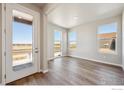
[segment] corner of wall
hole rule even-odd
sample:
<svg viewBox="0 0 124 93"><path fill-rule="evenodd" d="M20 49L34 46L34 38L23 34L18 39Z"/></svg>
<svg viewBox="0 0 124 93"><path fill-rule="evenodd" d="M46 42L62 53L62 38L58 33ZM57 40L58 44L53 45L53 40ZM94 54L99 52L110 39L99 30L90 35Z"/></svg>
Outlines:
<svg viewBox="0 0 124 93"><path fill-rule="evenodd" d="M44 74L50 71L47 69L43 70L42 68L40 72L42 72Z"/></svg>

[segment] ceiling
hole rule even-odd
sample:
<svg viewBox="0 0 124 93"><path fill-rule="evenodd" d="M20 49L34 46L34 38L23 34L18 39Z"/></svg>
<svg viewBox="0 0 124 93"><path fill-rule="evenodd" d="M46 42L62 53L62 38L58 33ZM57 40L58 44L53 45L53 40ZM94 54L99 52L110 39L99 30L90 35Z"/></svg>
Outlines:
<svg viewBox="0 0 124 93"><path fill-rule="evenodd" d="M21 12L19 11L13 10L13 16L19 18L20 19L29 20L27 21L32 21L33 17L33 16L26 13Z"/></svg>
<svg viewBox="0 0 124 93"><path fill-rule="evenodd" d="M34 5L40 8L41 9L48 3L35 3L32 5Z"/></svg>
<svg viewBox="0 0 124 93"><path fill-rule="evenodd" d="M118 4L120 3L116 4L117 3L113 4L109 3L110 4L104 4L94 3L90 4L92 3L86 4L84 3L80 4L82 3L78 4L78 3L76 4L60 4L53 10L48 14L48 20L54 24L58 25L65 28L71 28L78 25L92 21L100 19L106 18L120 14L121 14L124 8L124 4Z"/></svg>

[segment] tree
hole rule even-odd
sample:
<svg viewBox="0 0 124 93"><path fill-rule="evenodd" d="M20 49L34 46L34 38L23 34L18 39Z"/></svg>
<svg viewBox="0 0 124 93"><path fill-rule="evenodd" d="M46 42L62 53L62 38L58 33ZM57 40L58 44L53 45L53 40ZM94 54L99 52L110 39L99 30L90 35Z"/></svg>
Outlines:
<svg viewBox="0 0 124 93"><path fill-rule="evenodd" d="M115 50L115 42L116 44L115 39L112 39L111 45L110 48L111 50Z"/></svg>

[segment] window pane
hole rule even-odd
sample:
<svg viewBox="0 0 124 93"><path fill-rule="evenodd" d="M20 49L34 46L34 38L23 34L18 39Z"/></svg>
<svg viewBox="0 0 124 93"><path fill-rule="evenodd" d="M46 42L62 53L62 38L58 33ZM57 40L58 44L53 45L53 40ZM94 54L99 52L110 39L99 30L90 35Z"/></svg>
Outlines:
<svg viewBox="0 0 124 93"><path fill-rule="evenodd" d="M116 50L116 45L117 31L117 23L110 23L112 24L108 24L99 26L98 31L98 35L97 35L99 42L99 48L100 52L107 53L114 53Z"/></svg>
<svg viewBox="0 0 124 93"><path fill-rule="evenodd" d="M32 36L33 28L32 24L33 16L30 15L22 12L16 11L18 10L13 10L13 25L12 40L13 47L12 49L13 53L12 57L13 61L13 65L14 67L17 66L25 64L33 62L32 61Z"/></svg>
<svg viewBox="0 0 124 93"><path fill-rule="evenodd" d="M75 49L76 47L76 41L77 37L76 36L76 32L69 32L69 48L71 49Z"/></svg>
<svg viewBox="0 0 124 93"><path fill-rule="evenodd" d="M61 45L62 33L61 31L54 31L54 55L55 57L60 56L61 56L62 52L61 54Z"/></svg>

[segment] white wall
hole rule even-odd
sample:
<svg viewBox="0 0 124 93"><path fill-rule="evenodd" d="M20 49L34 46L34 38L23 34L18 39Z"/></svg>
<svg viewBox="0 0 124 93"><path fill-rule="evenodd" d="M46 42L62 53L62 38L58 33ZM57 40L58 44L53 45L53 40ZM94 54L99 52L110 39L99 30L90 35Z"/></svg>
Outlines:
<svg viewBox="0 0 124 93"><path fill-rule="evenodd" d="M123 66L122 65L124 71L124 12L123 10L122 17L122 64Z"/></svg>
<svg viewBox="0 0 124 93"><path fill-rule="evenodd" d="M2 80L2 4L0 4L0 84Z"/></svg>
<svg viewBox="0 0 124 93"><path fill-rule="evenodd" d="M55 58L54 57L54 32L55 30L60 31L62 31L62 56L66 56L67 52L66 54L67 50L67 34L66 29L63 28L58 26L51 23L48 23L47 31L47 35L48 39L47 38L48 42L47 40L48 45L47 43L48 47L47 52L48 56L48 60Z"/></svg>
<svg viewBox="0 0 124 93"><path fill-rule="evenodd" d="M121 15L119 15L117 16L105 19L99 20L84 24L71 28L69 31L77 31L77 49L76 49L72 51L67 51L69 52L69 56L72 56L81 58L85 59L94 60L101 62L111 63L117 65L121 65L122 63L122 46L121 42L122 38L121 33L122 35L121 26L121 21L122 23L121 18L122 20ZM108 23L115 22L115 20L118 24L117 40L117 52L119 53L115 54L103 54L98 52L98 48L97 43L98 45L97 38L96 34L97 32L97 27L102 24L106 24Z"/></svg>

